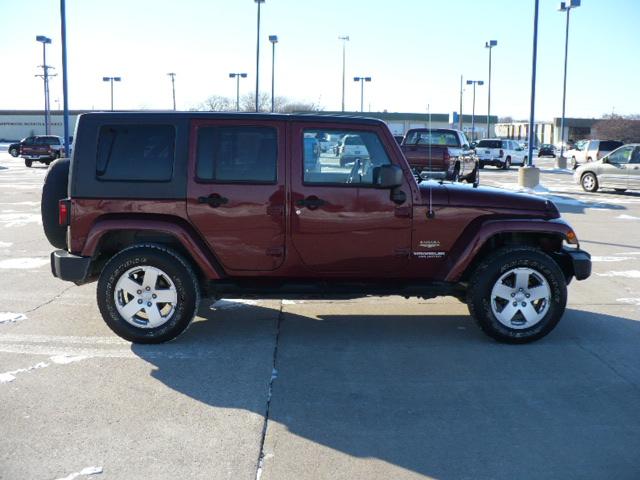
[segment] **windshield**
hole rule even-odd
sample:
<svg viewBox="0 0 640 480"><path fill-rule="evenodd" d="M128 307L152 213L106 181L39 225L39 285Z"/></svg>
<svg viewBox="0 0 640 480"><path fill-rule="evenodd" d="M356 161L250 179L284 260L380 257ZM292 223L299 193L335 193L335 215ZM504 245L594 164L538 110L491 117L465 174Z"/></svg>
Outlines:
<svg viewBox="0 0 640 480"><path fill-rule="evenodd" d="M405 140L405 144L410 145L438 145L452 147L460 147L457 135L453 132L445 130L420 130L416 131L409 131Z"/></svg>
<svg viewBox="0 0 640 480"><path fill-rule="evenodd" d="M502 148L502 142L499 140L482 140L478 143L477 147L482 148L492 148L490 149L497 148Z"/></svg>

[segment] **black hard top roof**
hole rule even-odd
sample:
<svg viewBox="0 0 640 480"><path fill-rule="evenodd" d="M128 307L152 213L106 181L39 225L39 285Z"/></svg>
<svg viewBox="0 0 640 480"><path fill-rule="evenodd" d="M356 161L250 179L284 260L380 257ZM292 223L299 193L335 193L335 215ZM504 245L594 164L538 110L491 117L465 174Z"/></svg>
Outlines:
<svg viewBox="0 0 640 480"><path fill-rule="evenodd" d="M160 112L156 111L150 112L141 112L91 112L82 114L81 116L94 117L98 116L106 118L111 117L122 119L127 118L138 121L138 120L151 119L157 120L163 118L179 120L200 119L229 119L240 120L238 119L273 121L285 121L336 123L354 123L372 125L387 125L381 120L373 118L331 114L296 114L264 113L226 112L206 112L194 111L180 112L172 111Z"/></svg>

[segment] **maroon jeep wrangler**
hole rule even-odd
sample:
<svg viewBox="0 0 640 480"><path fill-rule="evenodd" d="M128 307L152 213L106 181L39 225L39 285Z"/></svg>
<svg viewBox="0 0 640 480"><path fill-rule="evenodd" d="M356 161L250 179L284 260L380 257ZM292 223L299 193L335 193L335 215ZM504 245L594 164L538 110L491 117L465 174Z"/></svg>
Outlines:
<svg viewBox="0 0 640 480"><path fill-rule="evenodd" d="M88 113L79 117L72 160L58 160L51 166L43 189L42 208L45 233L56 249L50 257L54 276L80 284L96 280L99 309L109 327L123 338L144 344L169 341L183 332L195 316L200 297L283 298L333 299L385 295L427 298L450 295L468 304L471 315L488 335L502 342L523 343L541 338L553 329L565 310L569 280L588 278L592 267L589 254L579 249L577 237L550 200L493 189L426 181L418 183L393 136L382 121L335 116L204 113ZM342 167L334 155L321 153L311 170L303 138L329 136L359 135L370 155Z"/></svg>

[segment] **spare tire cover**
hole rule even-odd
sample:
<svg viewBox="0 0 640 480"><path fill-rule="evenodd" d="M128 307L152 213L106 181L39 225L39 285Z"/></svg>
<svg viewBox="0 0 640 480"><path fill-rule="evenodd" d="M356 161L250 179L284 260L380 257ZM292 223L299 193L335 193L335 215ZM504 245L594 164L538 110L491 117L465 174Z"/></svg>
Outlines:
<svg viewBox="0 0 640 480"><path fill-rule="evenodd" d="M61 249L66 249L66 226L60 226L58 216L58 202L68 196L68 179L69 175L70 159L69 158L59 159L51 163L44 181L41 200L41 212L42 222L45 234L49 242L55 247Z"/></svg>

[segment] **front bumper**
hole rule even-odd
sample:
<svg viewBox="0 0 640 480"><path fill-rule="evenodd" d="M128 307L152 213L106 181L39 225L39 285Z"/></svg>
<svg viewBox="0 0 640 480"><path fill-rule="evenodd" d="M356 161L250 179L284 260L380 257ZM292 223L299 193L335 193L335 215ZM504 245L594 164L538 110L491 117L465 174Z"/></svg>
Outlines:
<svg viewBox="0 0 640 480"><path fill-rule="evenodd" d="M588 252L578 249L564 248L563 251L571 260L574 275L577 280L583 280L587 278L591 275L592 265L591 260L591 256Z"/></svg>
<svg viewBox="0 0 640 480"><path fill-rule="evenodd" d="M65 250L57 250L51 253L51 268L54 276L66 281L71 281L77 284L85 283L89 280L91 265L91 257L76 256Z"/></svg>

